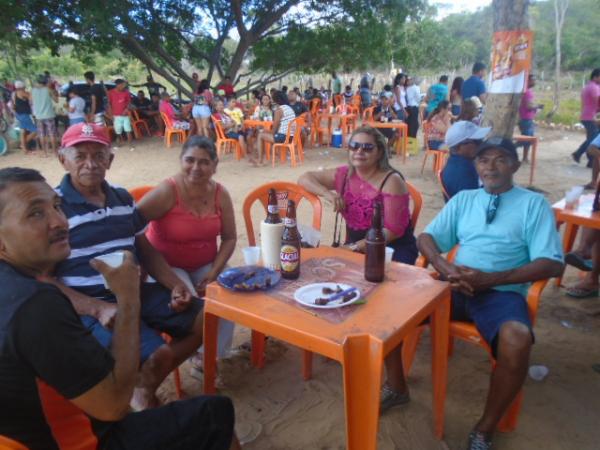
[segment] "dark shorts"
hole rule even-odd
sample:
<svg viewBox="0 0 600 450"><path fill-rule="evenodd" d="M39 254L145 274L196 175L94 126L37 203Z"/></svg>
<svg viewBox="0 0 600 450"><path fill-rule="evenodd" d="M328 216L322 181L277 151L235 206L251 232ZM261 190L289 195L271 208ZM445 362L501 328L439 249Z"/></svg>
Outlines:
<svg viewBox="0 0 600 450"><path fill-rule="evenodd" d="M430 140L429 139L428 144L429 149L434 150L438 150L443 146L444 142L440 140Z"/></svg>
<svg viewBox="0 0 600 450"><path fill-rule="evenodd" d="M165 449L174 450L229 450L232 441L234 422L234 409L230 398L219 396L202 396L194 398L172 402L164 406L130 414L120 421L113 423L94 423L94 430L101 435L98 449L103 450L161 450Z"/></svg>
<svg viewBox="0 0 600 450"><path fill-rule="evenodd" d="M378 128L378 132L379 130L388 140L394 138L394 137L396 133L394 129L388 128Z"/></svg>
<svg viewBox="0 0 600 450"><path fill-rule="evenodd" d="M524 324L528 327L533 337L532 325L529 316L526 300L521 294L511 291L501 291L491 289L471 297L465 295L455 291L452 292L451 320L473 322L479 332L492 349L495 357L497 349L497 336L502 325L507 322L514 321Z"/></svg>
<svg viewBox="0 0 600 450"><path fill-rule="evenodd" d="M142 363L165 342L159 333L164 332L177 339L186 337L190 334L197 316L202 311L203 301L195 298L187 310L177 313L168 307L171 300L171 292L158 283L143 283L141 289L140 357ZM95 317L83 315L80 320L92 333L97 340L106 348L110 348L112 340L112 330L103 327Z"/></svg>
<svg viewBox="0 0 600 450"><path fill-rule="evenodd" d="M274 136L274 142L277 143L284 143L286 138L286 135L281 133L276 133Z"/></svg>

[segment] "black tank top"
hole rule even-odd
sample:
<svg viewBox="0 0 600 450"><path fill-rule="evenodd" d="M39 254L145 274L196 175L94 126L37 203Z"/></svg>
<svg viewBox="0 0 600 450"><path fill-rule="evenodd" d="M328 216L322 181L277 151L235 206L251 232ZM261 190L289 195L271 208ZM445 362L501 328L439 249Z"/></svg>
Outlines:
<svg viewBox="0 0 600 450"><path fill-rule="evenodd" d="M31 106L28 100L27 99L23 99L19 98L15 93L15 112L18 114L30 114L32 113Z"/></svg>

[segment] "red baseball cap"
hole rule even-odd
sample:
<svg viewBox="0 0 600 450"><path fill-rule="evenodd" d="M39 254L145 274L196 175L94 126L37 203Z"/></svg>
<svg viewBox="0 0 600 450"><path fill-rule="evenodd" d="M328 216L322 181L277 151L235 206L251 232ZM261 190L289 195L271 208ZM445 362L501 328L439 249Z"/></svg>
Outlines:
<svg viewBox="0 0 600 450"><path fill-rule="evenodd" d="M95 142L109 146L111 142L106 128L95 124L87 123L80 123L70 126L64 133L61 141L61 145L64 149L66 147L71 147L80 143L87 142Z"/></svg>

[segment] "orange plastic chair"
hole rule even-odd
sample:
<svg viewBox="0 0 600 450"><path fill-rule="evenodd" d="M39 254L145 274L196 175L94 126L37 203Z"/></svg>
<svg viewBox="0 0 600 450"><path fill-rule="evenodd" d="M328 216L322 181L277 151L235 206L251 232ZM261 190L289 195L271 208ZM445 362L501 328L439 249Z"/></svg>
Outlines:
<svg viewBox="0 0 600 450"><path fill-rule="evenodd" d="M423 199L422 201L422 196L419 190L413 185L407 181L405 181L412 201L413 205L411 216L411 224L413 228L416 228L416 225L419 218L422 207Z"/></svg>
<svg viewBox="0 0 600 450"><path fill-rule="evenodd" d="M129 113L132 126L134 133L136 139L141 139L143 136L143 130L147 136L152 136L147 121L141 118L137 110L130 110Z"/></svg>
<svg viewBox="0 0 600 450"><path fill-rule="evenodd" d="M319 110L321 107L321 99L317 98L314 98L310 100L310 107L309 109L312 116L314 117L318 114Z"/></svg>
<svg viewBox="0 0 600 450"><path fill-rule="evenodd" d="M281 194L285 193L285 200L293 200L297 206L302 201L307 200L312 206L313 212L312 227L317 230L321 230L322 212L322 204L319 197L307 191L301 186L297 184L283 181L275 181L260 186L248 194L243 203L243 215L246 228L249 246L256 246L256 239L251 214L251 209L255 202L259 201L263 206L266 216L268 201L268 193L271 188L275 189L279 197ZM264 358L265 336L261 333L252 330L252 361L255 366L261 368L264 366ZM305 350L303 352L303 376L305 380L311 379L312 371L312 352ZM280 216L285 217L287 210L282 204L279 208Z"/></svg>
<svg viewBox="0 0 600 450"><path fill-rule="evenodd" d="M214 125L215 130L217 139L216 140L217 153L220 158L224 153L230 153L235 152L236 160L240 160L242 157L242 150L238 140L237 139L229 138L225 135L222 125L221 121L220 121L211 115L211 119Z"/></svg>
<svg viewBox="0 0 600 450"><path fill-rule="evenodd" d="M130 189L129 192L137 204L149 191L151 191L156 186L146 185L145 186L141 186ZM182 388L181 381L180 373L178 368L175 368L173 372L176 391L178 399L182 399L184 395ZM161 335L166 342L170 342L171 338L168 334L162 333Z"/></svg>
<svg viewBox="0 0 600 450"><path fill-rule="evenodd" d="M173 124L166 114L162 112L160 112L161 117L165 125L165 135L164 133L166 147L170 148L172 145L172 141L173 137L177 137L178 141L182 143L186 140L187 135L185 130L179 129L174 128Z"/></svg>
<svg viewBox="0 0 600 450"><path fill-rule="evenodd" d="M363 122L364 123L368 122L373 121L373 116L375 107L373 106L369 106L371 107L368 107L363 110L363 114L362 118Z"/></svg>
<svg viewBox="0 0 600 450"><path fill-rule="evenodd" d="M104 117L105 127L107 128L109 139L110 137L111 141L115 139L116 138L116 134L114 130L113 122L112 118L108 118L105 114Z"/></svg>
<svg viewBox="0 0 600 450"><path fill-rule="evenodd" d="M427 120L423 124L424 144L425 152L424 156L421 170L421 174L423 174L426 163L429 156L433 157L432 169L436 174L443 169L448 151L444 149L440 149L436 150L429 148L429 137L431 130L431 125Z"/></svg>
<svg viewBox="0 0 600 450"><path fill-rule="evenodd" d="M322 126L322 114L318 114L313 118L313 123L311 129L311 145L321 145L329 143L324 138L326 134L330 138L331 136L331 131L328 123L327 126Z"/></svg>
<svg viewBox="0 0 600 450"><path fill-rule="evenodd" d="M437 173L437 178L441 188L444 200L447 201L451 198L450 197L443 183L442 176L441 177L442 170L439 170Z"/></svg>
<svg viewBox="0 0 600 450"><path fill-rule="evenodd" d="M3 436L0 435L0 450L28 450L28 448L20 443L11 439L7 437Z"/></svg>
<svg viewBox="0 0 600 450"><path fill-rule="evenodd" d="M280 152L280 158L282 163L285 163L286 159L286 154L289 150L291 166L296 167L296 154L298 151L298 156L301 162L303 162L303 156L301 140L301 124L304 121L297 118L289 124L288 127L285 140L283 143L275 143L271 146L272 158L272 167L275 167L275 155L278 149ZM295 126L295 133L292 137L291 132Z"/></svg>
<svg viewBox="0 0 600 450"><path fill-rule="evenodd" d="M482 337L473 324L469 322L450 321L449 357L452 354L454 337L480 346L487 351L492 363L492 370L495 370L496 361L493 358L491 349ZM521 390L502 418L498 425L498 430L502 432L507 432L512 431L516 428L523 399L523 390ZM532 325L535 325L540 300L542 292L549 280L545 279L534 282L529 288L527 298L527 304ZM420 327L404 341L402 358L406 375L409 373L414 357L420 336L424 330L425 326ZM447 258L449 261L453 261L459 246L456 246L448 253ZM423 267L427 267L428 263L425 258L421 256L415 266ZM438 273L433 273L432 276L437 277Z"/></svg>
<svg viewBox="0 0 600 450"><path fill-rule="evenodd" d="M343 99L344 99L343 95L339 94L335 94L333 97L333 102L334 100L335 105L340 105L343 103Z"/></svg>

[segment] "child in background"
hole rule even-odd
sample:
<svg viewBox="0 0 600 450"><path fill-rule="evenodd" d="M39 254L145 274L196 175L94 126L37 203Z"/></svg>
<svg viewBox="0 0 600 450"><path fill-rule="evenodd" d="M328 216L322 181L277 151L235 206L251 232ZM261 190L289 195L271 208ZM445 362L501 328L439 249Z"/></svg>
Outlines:
<svg viewBox="0 0 600 450"><path fill-rule="evenodd" d="M224 111L233 121L235 125L235 131L238 132L242 129L244 116L243 111L239 107L235 98L236 97L231 96L227 101L227 106Z"/></svg>
<svg viewBox="0 0 600 450"><path fill-rule="evenodd" d="M80 96L79 96L75 90L70 90L68 94L69 99L68 104L68 108L69 126L71 126L80 123L85 122L85 100Z"/></svg>

